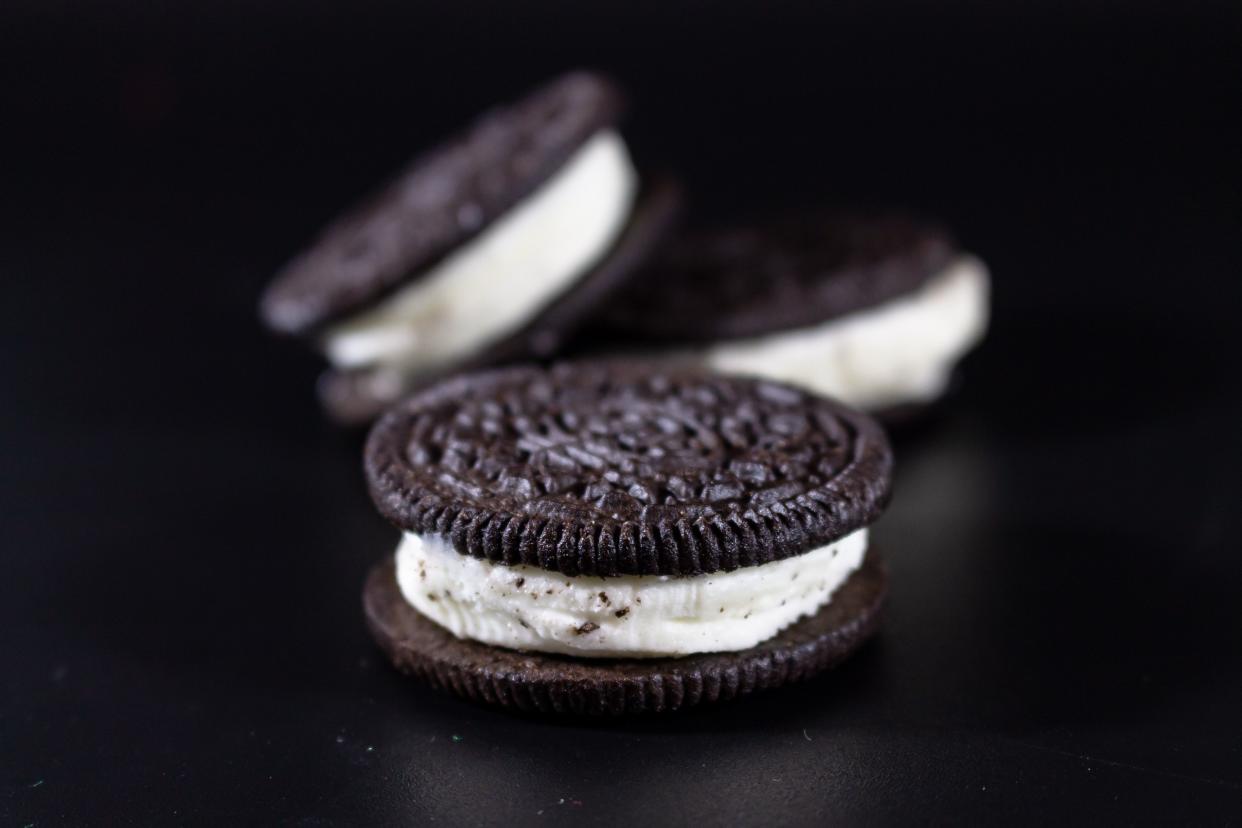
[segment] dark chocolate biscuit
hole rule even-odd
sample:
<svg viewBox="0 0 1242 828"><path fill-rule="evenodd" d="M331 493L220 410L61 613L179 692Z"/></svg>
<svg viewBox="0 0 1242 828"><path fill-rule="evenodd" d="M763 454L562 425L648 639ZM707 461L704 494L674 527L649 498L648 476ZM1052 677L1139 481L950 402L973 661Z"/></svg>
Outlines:
<svg viewBox="0 0 1242 828"><path fill-rule="evenodd" d="M457 638L406 603L395 580L395 563L390 559L375 566L368 577L363 596L368 627L397 668L437 688L474 701L522 711L579 715L612 715L666 712L725 701L809 678L839 663L876 631L887 588L887 570L876 552L869 551L862 567L835 591L830 602L816 614L794 624L768 640L745 651L649 659L584 659L551 654L517 652Z"/></svg>
<svg viewBox="0 0 1242 828"><path fill-rule="evenodd" d="M316 243L284 268L262 298L261 311L266 324L276 332L299 335L310 333L333 321L367 307L425 272L427 268L483 230L486 226L552 176L588 138L620 117L621 95L607 80L581 71L563 76L518 102L486 113L466 133L419 157L381 191L327 228Z"/></svg>
<svg viewBox="0 0 1242 828"><path fill-rule="evenodd" d="M875 520L889 496L892 455L885 435L871 418L835 402L771 381L719 376L637 362L560 363L547 369L527 366L457 377L424 389L386 413L371 430L364 456L370 492L381 513L403 530L444 536L458 552L507 564L523 563L572 575L664 574L687 575L730 570L794 556L829 543Z"/></svg>
<svg viewBox="0 0 1242 828"><path fill-rule="evenodd" d="M643 190L623 232L604 259L572 284L520 329L451 368L455 371L473 370L491 365L528 360L545 360L559 352L566 339L598 308L623 287L633 271L651 256L673 228L682 202L681 187L670 178L657 179ZM331 417L342 425L368 424L390 405L410 391L409 381L390 367L381 366L349 371L328 370L321 378L319 385L320 399ZM418 385L427 385L440 377L430 376L421 379Z"/></svg>
<svg viewBox="0 0 1242 828"><path fill-rule="evenodd" d="M801 216L765 225L692 235L676 244L603 309L597 324L612 335L656 343L697 343L763 335L777 331L812 326L914 291L958 255L954 242L942 228L897 215L824 214Z"/></svg>

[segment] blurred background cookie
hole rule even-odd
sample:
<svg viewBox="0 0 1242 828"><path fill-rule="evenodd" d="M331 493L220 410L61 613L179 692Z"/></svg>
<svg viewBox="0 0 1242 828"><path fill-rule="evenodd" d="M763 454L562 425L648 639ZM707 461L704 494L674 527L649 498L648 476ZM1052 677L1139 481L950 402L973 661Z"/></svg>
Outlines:
<svg viewBox="0 0 1242 828"><path fill-rule="evenodd" d="M898 214L808 213L755 225L697 233L679 241L607 308L597 324L595 346L699 361L713 370L784 380L878 413L904 411L930 403L942 394L959 359L982 339L988 322L989 273L981 260L959 249L948 233L936 225Z"/></svg>
<svg viewBox="0 0 1242 828"><path fill-rule="evenodd" d="M644 189L615 123L622 112L622 95L608 80L581 71L561 77L514 104L487 112L463 133L419 157L378 193L331 224L314 244L285 267L261 298L261 316L272 331L309 338L333 366L321 382L321 398L331 416L346 423L366 421L420 382L455 368L513 359L550 356L585 315L622 283L635 263L642 260L670 222L678 195L669 183Z"/></svg>

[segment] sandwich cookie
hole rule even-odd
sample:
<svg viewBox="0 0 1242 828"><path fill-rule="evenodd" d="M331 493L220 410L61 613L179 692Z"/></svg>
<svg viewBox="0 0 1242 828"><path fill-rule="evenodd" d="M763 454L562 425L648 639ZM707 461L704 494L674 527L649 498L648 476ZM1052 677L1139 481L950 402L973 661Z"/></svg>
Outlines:
<svg viewBox="0 0 1242 828"><path fill-rule="evenodd" d="M507 369L456 377L424 388L381 417L369 435L364 462L370 490L379 511L404 533L394 557L373 569L363 594L371 632L399 669L467 698L526 710L594 715L670 710L731 698L812 676L851 653L875 630L887 583L884 565L868 545L868 526L879 516L889 497L892 455L882 430L871 418L840 404L780 383L640 363L598 362Z"/></svg>
<svg viewBox="0 0 1242 828"><path fill-rule="evenodd" d="M960 250L944 230L900 215L809 215L764 226L718 231L689 237L675 245L604 310L599 324L608 343L693 360L717 371L765 377L794 384L882 415L921 408L943 394L958 360L983 338L988 318L989 274L981 260Z"/></svg>
<svg viewBox="0 0 1242 828"><path fill-rule="evenodd" d="M272 331L311 339L332 364L320 383L321 399L332 417L346 423L368 422L406 391L452 369L552 355L565 337L618 288L670 225L679 197L675 187L665 181L642 188L616 123L622 110L620 93L606 80L585 72L562 77L514 104L488 112L463 134L418 158L376 195L329 226L313 246L284 267L261 300L261 315Z"/></svg>

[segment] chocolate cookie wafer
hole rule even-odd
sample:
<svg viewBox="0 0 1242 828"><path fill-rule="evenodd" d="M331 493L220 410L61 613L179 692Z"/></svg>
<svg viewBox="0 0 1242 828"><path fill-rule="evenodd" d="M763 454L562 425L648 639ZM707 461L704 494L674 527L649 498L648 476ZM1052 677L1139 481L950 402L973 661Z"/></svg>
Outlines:
<svg viewBox="0 0 1242 828"><path fill-rule="evenodd" d="M897 214L809 214L763 224L699 233L679 241L603 309L592 331L603 331L604 350L639 350L649 356L696 361L711 369L790 382L875 412L912 412L941 396L959 359L982 338L987 324L989 276L981 260L962 251L942 227Z"/></svg>
<svg viewBox="0 0 1242 828"><path fill-rule="evenodd" d="M548 356L647 256L671 221L679 197L675 187L663 182L642 186L616 124L622 110L621 95L610 82L589 73L573 73L558 79L516 103L487 112L464 133L418 158L377 194L329 226L312 246L283 269L261 299L262 318L274 332L309 338L333 365L321 385L321 398L331 415L344 422L367 422L407 390L451 370L506 360Z"/></svg>
<svg viewBox="0 0 1242 828"><path fill-rule="evenodd" d="M893 458L882 431L869 416L784 384L627 362L601 362L513 368L456 377L417 392L380 418L368 438L365 466L372 497L380 511L403 532L395 557L375 569L364 593L370 627L398 666L435 684L482 701L552 711L612 713L670 709L732 697L815 674L842 659L874 630L884 592L884 569L868 543L867 529L887 503Z"/></svg>

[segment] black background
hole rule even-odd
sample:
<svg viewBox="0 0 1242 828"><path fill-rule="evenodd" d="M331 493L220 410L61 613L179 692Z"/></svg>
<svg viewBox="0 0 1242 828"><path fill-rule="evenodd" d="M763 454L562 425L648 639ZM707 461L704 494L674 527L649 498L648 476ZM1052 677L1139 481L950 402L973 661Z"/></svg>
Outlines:
<svg viewBox="0 0 1242 828"><path fill-rule="evenodd" d="M1237 339L1240 286L1242 19L1235 4L1025 3L869 4L359 3L66 4L11 0L0 11L0 143L0 488L0 824L59 824L788 823L1242 821L1242 537ZM409 685L384 664L363 629L358 594L366 566L390 552L397 536L373 512L362 488L357 441L320 420L311 393L317 359L262 334L253 309L262 283L330 216L423 146L487 106L575 64L613 71L634 94L629 134L639 159L685 175L697 222L825 203L908 206L945 218L995 270L995 327L944 415L901 440L896 500L875 533L894 569L891 609L881 638L828 678L721 709L619 724L542 723L477 708Z"/></svg>

